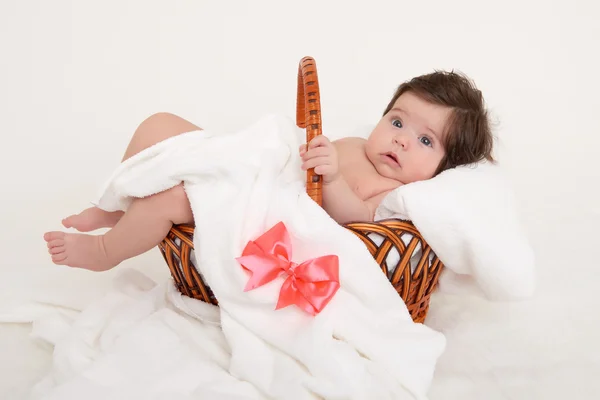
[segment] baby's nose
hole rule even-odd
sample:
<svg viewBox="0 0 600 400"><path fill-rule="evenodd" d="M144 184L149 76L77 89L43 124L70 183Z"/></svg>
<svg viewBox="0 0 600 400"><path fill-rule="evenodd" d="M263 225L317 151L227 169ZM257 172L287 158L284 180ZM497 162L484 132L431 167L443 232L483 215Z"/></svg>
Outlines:
<svg viewBox="0 0 600 400"><path fill-rule="evenodd" d="M394 144L401 147L405 149L408 147L408 138L405 136L407 135L396 135L393 140Z"/></svg>

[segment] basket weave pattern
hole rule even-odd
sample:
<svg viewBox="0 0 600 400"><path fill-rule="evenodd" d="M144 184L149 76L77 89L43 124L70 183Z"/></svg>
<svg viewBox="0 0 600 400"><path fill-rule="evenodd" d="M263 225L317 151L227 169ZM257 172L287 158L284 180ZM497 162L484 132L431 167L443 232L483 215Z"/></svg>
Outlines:
<svg viewBox="0 0 600 400"><path fill-rule="evenodd" d="M431 294L435 288L443 265L412 223L408 221L392 219L378 222L357 222L343 225L360 238L366 246L385 275L406 304L411 316L415 322L423 322L427 314ZM177 288L182 294L218 306L218 301L196 268L193 262L194 247L193 243L194 225L174 225L164 240L158 245L169 268ZM297 125L302 128L306 128L307 142L321 133L321 115L319 87L315 61L310 57L304 57L300 63L298 73ZM310 169L307 173L307 194L321 206L322 202L322 179ZM395 252L399 255L399 260L391 266L389 255ZM374 239L376 235L382 240L378 245Z"/></svg>

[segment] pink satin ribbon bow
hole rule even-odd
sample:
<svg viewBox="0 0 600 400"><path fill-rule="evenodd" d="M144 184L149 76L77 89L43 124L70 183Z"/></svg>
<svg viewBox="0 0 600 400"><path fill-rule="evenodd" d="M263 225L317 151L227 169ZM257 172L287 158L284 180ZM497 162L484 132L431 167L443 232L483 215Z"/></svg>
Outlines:
<svg viewBox="0 0 600 400"><path fill-rule="evenodd" d="M283 223L279 222L268 231L255 240L248 242L241 257L236 258L243 268L250 272L251 276L245 287L244 291L252 290L273 280L284 272L289 275L281 287L276 309L280 309L294 304L313 316L317 314L328 304L339 288L339 261L336 255L328 255L308 260L298 265L291 261L291 241L287 229Z"/></svg>

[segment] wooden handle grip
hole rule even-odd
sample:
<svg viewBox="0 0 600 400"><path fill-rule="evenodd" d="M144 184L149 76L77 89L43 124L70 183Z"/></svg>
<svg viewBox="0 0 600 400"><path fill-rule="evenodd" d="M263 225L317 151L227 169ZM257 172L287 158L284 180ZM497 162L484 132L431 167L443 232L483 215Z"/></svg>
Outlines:
<svg viewBox="0 0 600 400"><path fill-rule="evenodd" d="M306 143L309 143L313 138L322 133L321 127L322 125L321 114L320 95L316 64L315 60L311 57L306 56L299 62L298 77L297 104L296 120L297 126L306 129ZM317 204L322 205L322 176L315 174L314 169L308 169L307 174L306 189L308 194Z"/></svg>

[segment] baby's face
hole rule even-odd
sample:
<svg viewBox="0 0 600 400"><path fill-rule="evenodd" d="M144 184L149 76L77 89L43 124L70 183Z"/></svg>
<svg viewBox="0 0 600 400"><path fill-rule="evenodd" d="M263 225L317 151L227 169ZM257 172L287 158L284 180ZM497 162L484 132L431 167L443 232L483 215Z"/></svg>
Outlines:
<svg viewBox="0 0 600 400"><path fill-rule="evenodd" d="M422 100L411 92L406 92L397 99L393 107L379 122L367 140L366 149L367 156L380 175L406 184L417 181L429 179L433 176L446 152L443 146L443 136L446 124L451 112L451 108L435 105Z"/></svg>

